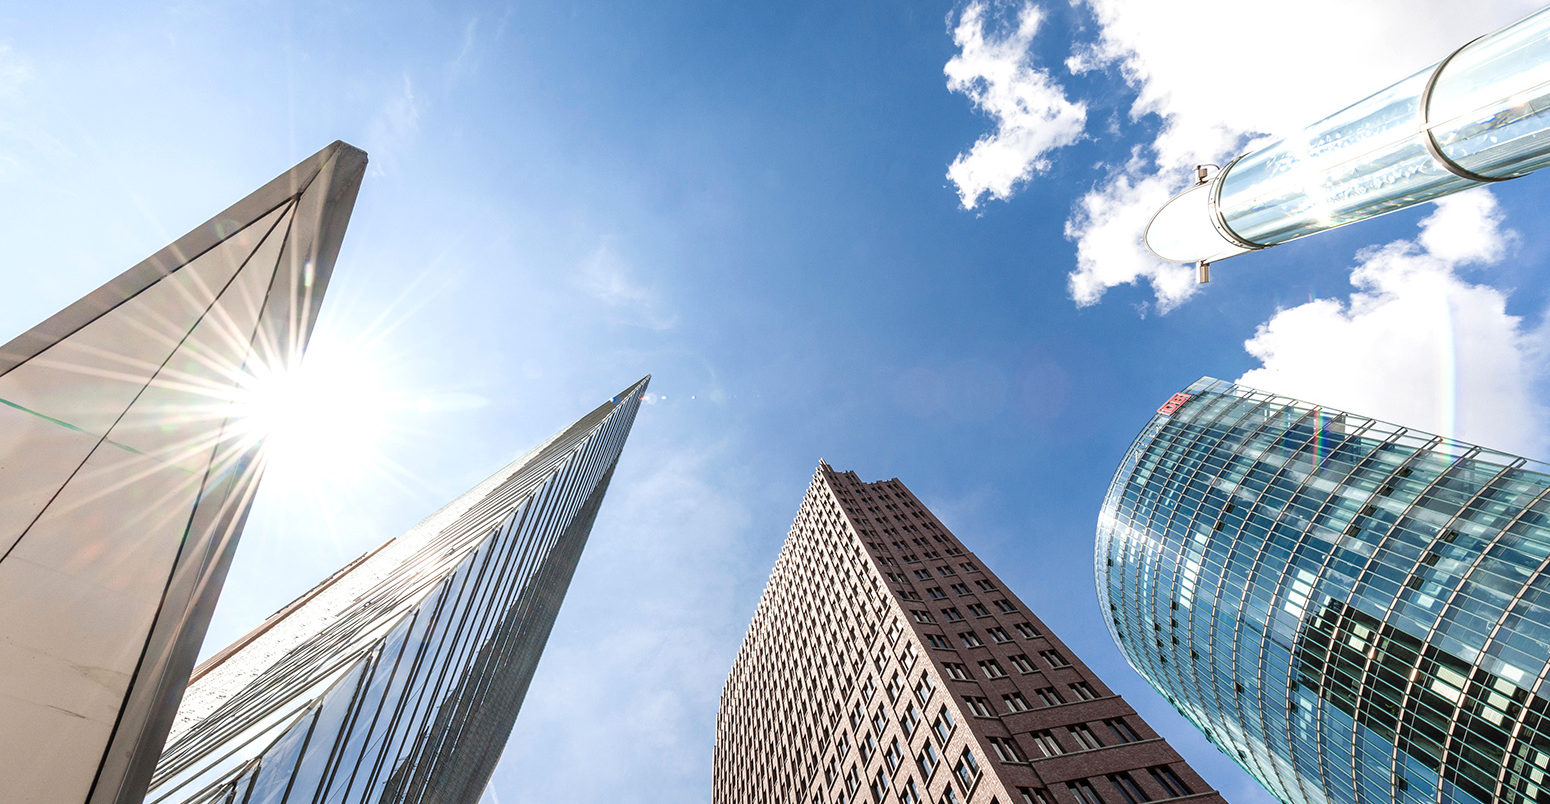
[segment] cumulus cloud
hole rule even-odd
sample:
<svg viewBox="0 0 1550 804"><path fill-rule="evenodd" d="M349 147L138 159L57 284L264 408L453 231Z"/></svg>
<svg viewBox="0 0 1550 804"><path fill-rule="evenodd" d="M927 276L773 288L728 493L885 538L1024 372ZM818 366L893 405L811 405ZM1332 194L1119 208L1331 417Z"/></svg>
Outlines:
<svg viewBox="0 0 1550 804"><path fill-rule="evenodd" d="M1066 66L1077 73L1100 69L1117 70L1137 94L1128 111L1133 120L1155 115L1159 126L1153 140L1124 164L1111 167L1106 177L1082 198L1067 224L1067 236L1077 244L1078 264L1068 283L1078 305L1094 304L1108 288L1143 281L1150 282L1160 309L1174 307L1195 291L1177 267L1159 262L1140 241L1145 224L1163 197L1186 186L1195 163L1222 162L1259 140L1286 135L1433 63L1472 37L1504 25L1538 8L1539 0L1483 0L1465 4L1442 0L1310 0L1293 8L1280 3L1233 0L1179 0L1163 3L1140 0L1081 0L1099 24L1097 39L1076 46ZM1118 217L1128 221L1125 227L1110 222Z"/></svg>
<svg viewBox="0 0 1550 804"><path fill-rule="evenodd" d="M1439 201L1436 211L1422 221L1418 236L1361 251L1350 277L1355 290L1346 300L1320 299L1277 312L1244 346L1263 365L1238 378L1244 384L1533 457L1546 456L1550 435L1542 392L1547 381L1543 334L1530 329L1522 318L1508 314L1506 294L1492 287L1468 282L1459 272L1501 261L1515 235L1505 228L1495 198L1486 190L1477 189Z"/></svg>
<svg viewBox="0 0 1550 804"><path fill-rule="evenodd" d="M995 121L995 131L981 136L967 153L957 155L946 175L956 188L964 208L973 209L984 195L1004 201L1036 172L1048 170L1047 152L1074 142L1081 136L1086 118L1086 106L1068 99L1063 88L1046 71L1033 67L1030 48L1044 15L1031 3L1022 4L1015 28L999 36L987 30L987 8L984 2L972 2L964 9L952 34L959 51L945 66L948 90L966 95L976 107Z"/></svg>
<svg viewBox="0 0 1550 804"><path fill-rule="evenodd" d="M1160 262L1136 242L1136 233L1144 231L1152 215L1170 196L1173 189L1167 178L1123 172L1113 177L1105 190L1088 192L1079 201L1065 225L1065 235L1077 243L1077 268L1068 277L1069 294L1080 307L1097 303L1109 287L1146 280L1152 287L1158 310L1165 313L1189 297L1196 288L1194 271L1191 267Z"/></svg>

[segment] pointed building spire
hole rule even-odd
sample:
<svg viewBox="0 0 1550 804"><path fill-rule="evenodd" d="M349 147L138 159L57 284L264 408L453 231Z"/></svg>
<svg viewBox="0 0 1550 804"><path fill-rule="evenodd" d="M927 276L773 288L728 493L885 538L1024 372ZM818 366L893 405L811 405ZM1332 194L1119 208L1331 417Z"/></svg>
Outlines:
<svg viewBox="0 0 1550 804"><path fill-rule="evenodd" d="M244 429L233 413L257 378L285 371L298 361L312 329L364 173L366 154L337 141L223 212L0 349L0 750L0 800L38 802L139 801L171 723L259 480L261 434Z"/></svg>

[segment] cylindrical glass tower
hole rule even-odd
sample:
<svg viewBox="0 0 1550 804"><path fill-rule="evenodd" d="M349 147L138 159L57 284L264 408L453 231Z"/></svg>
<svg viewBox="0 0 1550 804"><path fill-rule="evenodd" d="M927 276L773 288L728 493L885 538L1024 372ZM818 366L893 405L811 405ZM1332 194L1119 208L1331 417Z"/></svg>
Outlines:
<svg viewBox="0 0 1550 804"><path fill-rule="evenodd" d="M1396 210L1480 184L1521 176L1550 164L1550 11L1549 7L1503 29L1470 42L1445 59L1285 139L1235 159L1222 170L1169 201L1155 216L1146 233L1147 246L1162 259L1177 262L1211 262Z"/></svg>
<svg viewBox="0 0 1550 804"><path fill-rule="evenodd" d="M1113 636L1134 667L1221 748L1285 802L1550 802L1550 467L1460 442L1207 378L1169 399L1143 430L1117 470L1099 518L1095 563L1099 601Z"/></svg>

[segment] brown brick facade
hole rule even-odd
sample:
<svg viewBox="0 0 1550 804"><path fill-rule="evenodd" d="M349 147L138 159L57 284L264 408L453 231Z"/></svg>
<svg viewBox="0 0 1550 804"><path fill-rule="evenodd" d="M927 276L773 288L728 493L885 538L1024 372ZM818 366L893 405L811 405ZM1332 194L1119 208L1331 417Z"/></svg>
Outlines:
<svg viewBox="0 0 1550 804"><path fill-rule="evenodd" d="M794 522L722 693L713 763L713 801L717 804L1038 804L1130 804L1149 801L1221 802L1221 798L1119 697L1114 694L896 479L869 484L821 463Z"/></svg>

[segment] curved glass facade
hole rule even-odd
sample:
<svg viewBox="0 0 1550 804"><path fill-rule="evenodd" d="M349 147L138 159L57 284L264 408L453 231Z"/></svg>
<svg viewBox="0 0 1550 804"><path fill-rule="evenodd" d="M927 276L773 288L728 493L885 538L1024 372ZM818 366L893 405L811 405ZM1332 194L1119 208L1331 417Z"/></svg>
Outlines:
<svg viewBox="0 0 1550 804"><path fill-rule="evenodd" d="M1550 802L1550 530L1550 468L1507 454L1207 378L1174 396L1148 423L1117 470L1100 514L1095 560L1099 599L1112 634L1132 665L1180 711L1280 799L1287 802Z"/></svg>

